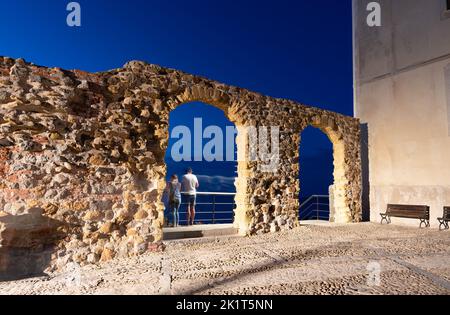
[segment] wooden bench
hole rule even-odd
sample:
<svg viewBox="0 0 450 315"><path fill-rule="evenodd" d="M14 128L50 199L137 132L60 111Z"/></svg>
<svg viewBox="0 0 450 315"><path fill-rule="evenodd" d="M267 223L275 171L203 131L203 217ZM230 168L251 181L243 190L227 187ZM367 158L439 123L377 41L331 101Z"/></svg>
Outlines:
<svg viewBox="0 0 450 315"><path fill-rule="evenodd" d="M443 214L444 215L440 218L438 218L439 224L440 222L439 229L440 231L442 226L446 230L450 229L449 228L450 215L450 207L444 207Z"/></svg>
<svg viewBox="0 0 450 315"><path fill-rule="evenodd" d="M429 206L417 205L402 205L388 204L386 212L380 214L382 218L381 221L381 225L385 220L387 224L391 224L391 217L407 218L414 219L420 219L420 227L422 227L422 224L425 224L425 227L431 227L429 222L430 218L430 210Z"/></svg>

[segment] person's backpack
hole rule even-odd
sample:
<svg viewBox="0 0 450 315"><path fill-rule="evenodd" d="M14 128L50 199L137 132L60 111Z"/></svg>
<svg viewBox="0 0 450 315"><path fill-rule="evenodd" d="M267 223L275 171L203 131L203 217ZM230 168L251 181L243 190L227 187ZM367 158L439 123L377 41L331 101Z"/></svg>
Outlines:
<svg viewBox="0 0 450 315"><path fill-rule="evenodd" d="M176 191L176 186L177 184L171 182L169 188L169 201L170 203L174 203L178 200L175 193Z"/></svg>

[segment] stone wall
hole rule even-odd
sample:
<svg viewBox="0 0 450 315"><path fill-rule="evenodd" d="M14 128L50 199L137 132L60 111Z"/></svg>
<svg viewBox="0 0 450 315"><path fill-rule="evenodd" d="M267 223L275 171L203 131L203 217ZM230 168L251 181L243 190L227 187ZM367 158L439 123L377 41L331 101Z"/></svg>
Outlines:
<svg viewBox="0 0 450 315"><path fill-rule="evenodd" d="M49 260L54 269L72 261L83 264L109 260L113 258L140 254L162 240L163 206L160 201L165 184L166 167L163 159L168 143L168 120L170 112L183 103L201 101L220 108L236 126L280 126L280 166L277 173L263 173L258 162L239 161L238 169L235 224L242 234L250 235L295 227L298 223L299 164L298 155L302 130L310 124L323 130L334 144L335 167L334 202L335 215L332 220L342 222L357 222L361 220L361 173L359 145L359 120L289 101L269 97L182 72L140 62L129 62L123 68L96 74L35 66L21 59L0 58L0 253L0 272L5 272L11 264L7 254L17 249L32 251L56 246ZM238 135L238 149L246 148L246 137Z"/></svg>

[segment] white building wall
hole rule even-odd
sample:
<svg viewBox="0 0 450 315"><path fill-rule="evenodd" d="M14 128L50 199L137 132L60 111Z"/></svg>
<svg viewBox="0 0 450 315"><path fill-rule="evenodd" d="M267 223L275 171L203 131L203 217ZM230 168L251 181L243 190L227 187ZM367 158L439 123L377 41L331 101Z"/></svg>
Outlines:
<svg viewBox="0 0 450 315"><path fill-rule="evenodd" d="M443 206L450 206L450 12L445 12L446 0L379 0L382 10L382 27L369 27L366 22L367 14L367 0L353 0L354 40L355 114L368 128L368 150L370 195L370 221L380 222L379 212L384 212L388 203L423 204L431 206L431 225L437 227L437 217L442 216ZM417 220L393 219L393 223L418 225Z"/></svg>

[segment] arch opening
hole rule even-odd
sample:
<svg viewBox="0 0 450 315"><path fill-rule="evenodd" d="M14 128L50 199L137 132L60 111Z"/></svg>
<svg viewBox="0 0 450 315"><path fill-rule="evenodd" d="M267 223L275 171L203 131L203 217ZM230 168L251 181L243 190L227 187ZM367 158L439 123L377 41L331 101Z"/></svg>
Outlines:
<svg viewBox="0 0 450 315"><path fill-rule="evenodd" d="M334 180L333 175L334 168L333 163L333 146L327 136L319 129L309 126L302 131L301 136L301 142L299 155L300 171L299 173L300 187L299 203L300 201L299 218L301 221L310 220L321 220L328 221L330 218L329 192Z"/></svg>
<svg viewBox="0 0 450 315"><path fill-rule="evenodd" d="M347 182L345 172L344 143L342 139L331 127L315 124L314 123L302 130L300 138L300 154L299 163L300 195L299 220L318 220L342 223L346 223L349 221L348 212L348 208L345 201L345 190Z"/></svg>
<svg viewBox="0 0 450 315"><path fill-rule="evenodd" d="M243 234L245 230L242 218L244 212L240 211L245 188L239 185L239 175L242 164L238 168L237 153L238 147L237 126L229 117L224 108L202 101L188 101L177 105L169 114L167 124L167 143L165 149L165 181L168 182L173 174L177 174L181 184L186 169L191 168L198 179L199 185L196 198L194 225L214 225L231 224ZM186 187L181 185L182 203L179 210L179 226L186 226L190 223L189 218L189 198ZM176 221L170 209L169 193L167 189L163 189L161 194L162 208L164 217L165 227L172 227Z"/></svg>

